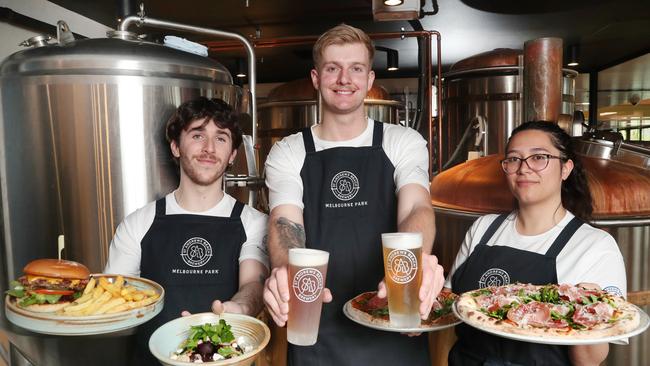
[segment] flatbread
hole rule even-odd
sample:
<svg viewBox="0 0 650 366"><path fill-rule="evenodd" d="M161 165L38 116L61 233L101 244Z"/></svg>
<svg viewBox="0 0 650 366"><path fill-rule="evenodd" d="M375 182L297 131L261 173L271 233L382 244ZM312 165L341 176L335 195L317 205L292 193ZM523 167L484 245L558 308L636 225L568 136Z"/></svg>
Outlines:
<svg viewBox="0 0 650 366"><path fill-rule="evenodd" d="M516 283L504 286L486 288L467 292L459 296L456 305L456 310L463 321L480 329L544 338L599 339L629 333L639 327L640 315L635 306L627 302L621 297L602 291L567 285L548 285L542 286Z"/></svg>
<svg viewBox="0 0 650 366"><path fill-rule="evenodd" d="M381 298L377 297L377 291L373 291L363 293L353 298L350 302L349 313L351 317L363 323L369 323L384 327L390 327L388 305L387 298ZM429 328L435 326L444 326L458 322L458 320L451 310L453 303L458 296L450 292L441 292L434 303L428 319L421 321L420 328Z"/></svg>

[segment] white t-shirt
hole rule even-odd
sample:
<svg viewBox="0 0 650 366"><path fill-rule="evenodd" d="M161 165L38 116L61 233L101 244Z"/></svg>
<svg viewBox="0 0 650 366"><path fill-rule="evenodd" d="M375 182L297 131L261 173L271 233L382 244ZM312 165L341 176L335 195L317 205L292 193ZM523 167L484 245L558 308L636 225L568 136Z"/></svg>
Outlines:
<svg viewBox="0 0 650 366"><path fill-rule="evenodd" d="M265 165L266 184L269 190L269 205L271 209L283 204L289 204L304 208L303 201L303 185L300 173L306 155L302 131L284 138L273 146L267 158ZM394 175L394 181L396 185L396 194L402 186L412 183L420 184L429 191L428 162L428 153L426 142L418 132L412 129L398 125L383 124L383 134L382 148L395 168ZM319 151L336 147L359 147L372 146L374 121L368 117L368 123L366 129L358 136L350 140L342 141L330 141L319 139L313 132L315 150Z"/></svg>
<svg viewBox="0 0 650 366"><path fill-rule="evenodd" d="M603 230L595 228L587 224L583 224L571 238L556 258L556 266L558 283L577 284L582 282L595 283L605 290L619 295L626 296L626 277L624 260L616 242L612 236ZM512 212L487 243L490 247L496 244L503 246L508 246L522 250L541 254L545 254L564 227L573 219L574 215L567 211L565 217L555 226L546 232L538 235L528 236L519 234L516 229L516 214ZM467 232L465 239L458 253L445 283L445 287L451 288L451 279L456 270L462 265L476 247L491 223L499 216L492 214L479 217Z"/></svg>
<svg viewBox="0 0 650 366"><path fill-rule="evenodd" d="M109 273L140 276L141 250L141 242L153 223L155 216L156 201L153 201L127 216L117 229L110 246L108 263L103 271ZM246 235L246 241L242 246L239 259L240 264L244 259L255 259L269 268L269 259L264 238L267 232L267 224L268 216L245 204L241 214L241 219ZM185 210L179 206L175 198L174 191L165 197L167 215L188 214L221 217L229 217L236 201L233 197L225 193L223 198L213 207L203 212L192 212Z"/></svg>

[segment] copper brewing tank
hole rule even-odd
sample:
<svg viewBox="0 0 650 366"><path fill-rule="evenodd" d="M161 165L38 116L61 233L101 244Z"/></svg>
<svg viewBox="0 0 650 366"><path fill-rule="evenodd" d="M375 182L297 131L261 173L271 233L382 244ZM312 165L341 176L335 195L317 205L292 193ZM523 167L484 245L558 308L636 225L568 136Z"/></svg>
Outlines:
<svg viewBox="0 0 650 366"><path fill-rule="evenodd" d="M453 64L443 79L442 105L444 109L442 127L443 136L440 157L443 165L452 166L466 159L468 150L478 150L487 155L502 152L511 131L524 121L530 119L557 120L557 115L573 115L574 109L575 79L577 72L561 68L561 48L558 60L556 40L548 37L526 42L526 51L519 49L500 48L472 56ZM462 145L462 153L457 155L458 159L451 160L469 125L480 125L482 139L477 147L475 139L471 138ZM540 111L533 118L534 109L525 107L541 103L546 108L542 111L557 110L551 114ZM536 82L540 77L547 78L552 74L556 76L552 84ZM549 106L549 94L544 92L550 89L558 90L552 99L555 106ZM536 68L538 72L526 72L525 66L531 69ZM527 83L534 93L524 91ZM531 96L527 101L525 95Z"/></svg>
<svg viewBox="0 0 650 366"><path fill-rule="evenodd" d="M259 121L258 126L258 141L261 161L264 161L274 143L286 136L290 135L316 123L320 120L318 91L314 88L310 79L301 79L285 83L273 89L268 96L268 101L258 106ZM399 110L404 107L400 102L392 100L387 90L381 86L375 84L368 93L364 103L367 116L378 121L395 124L399 122Z"/></svg>

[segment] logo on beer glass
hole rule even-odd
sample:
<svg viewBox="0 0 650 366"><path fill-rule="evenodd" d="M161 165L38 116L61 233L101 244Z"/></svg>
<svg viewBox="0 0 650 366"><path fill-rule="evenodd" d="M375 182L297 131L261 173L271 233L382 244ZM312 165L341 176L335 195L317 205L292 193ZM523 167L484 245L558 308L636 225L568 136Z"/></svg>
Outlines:
<svg viewBox="0 0 650 366"><path fill-rule="evenodd" d="M417 267L418 265L416 256L411 251L402 249L395 249L390 252L387 259L390 278L396 283L403 284L410 282L415 276L417 272Z"/></svg>
<svg viewBox="0 0 650 366"><path fill-rule="evenodd" d="M318 299L323 288L323 278L321 272L312 268L304 268L298 271L294 277L292 285L295 296L303 302L312 302Z"/></svg>

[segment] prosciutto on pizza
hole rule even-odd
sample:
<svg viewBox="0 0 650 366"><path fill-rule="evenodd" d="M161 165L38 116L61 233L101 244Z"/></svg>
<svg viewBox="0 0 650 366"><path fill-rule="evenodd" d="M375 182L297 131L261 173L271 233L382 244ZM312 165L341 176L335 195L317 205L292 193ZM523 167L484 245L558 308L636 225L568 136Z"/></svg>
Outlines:
<svg viewBox="0 0 650 366"><path fill-rule="evenodd" d="M379 298L376 291L362 293L350 301L348 310L352 318L363 323L389 327L389 311L387 298ZM439 326L443 326L459 322L452 311L452 306L458 295L450 292L441 292L433 304L432 309L427 319L422 321L420 327L424 329Z"/></svg>
<svg viewBox="0 0 650 366"><path fill-rule="evenodd" d="M622 298L603 291L564 284L560 285L551 284L543 286L517 283L510 285L480 289L462 294L457 301L456 310L463 321L480 329L544 338L598 339L630 333L639 325L640 315L636 307Z"/></svg>

